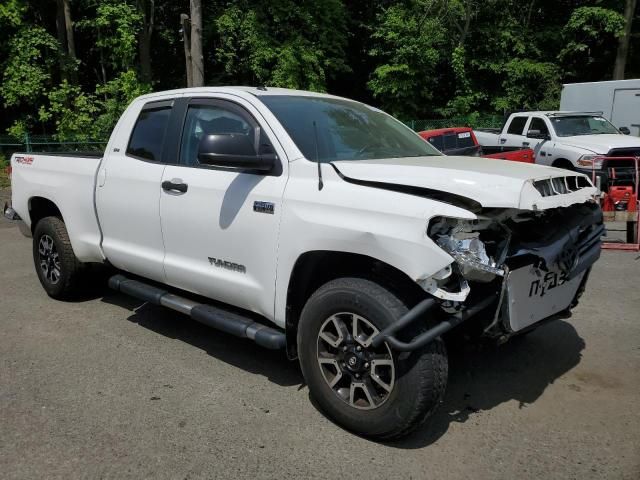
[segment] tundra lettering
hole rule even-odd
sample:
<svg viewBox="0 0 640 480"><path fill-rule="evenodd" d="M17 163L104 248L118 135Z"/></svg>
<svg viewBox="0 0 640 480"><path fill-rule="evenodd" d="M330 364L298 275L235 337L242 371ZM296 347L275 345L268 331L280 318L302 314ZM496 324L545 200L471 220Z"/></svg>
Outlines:
<svg viewBox="0 0 640 480"><path fill-rule="evenodd" d="M224 260L218 259L212 257L208 257L210 264L220 268L223 268L241 273L246 273L246 268L242 265Z"/></svg>

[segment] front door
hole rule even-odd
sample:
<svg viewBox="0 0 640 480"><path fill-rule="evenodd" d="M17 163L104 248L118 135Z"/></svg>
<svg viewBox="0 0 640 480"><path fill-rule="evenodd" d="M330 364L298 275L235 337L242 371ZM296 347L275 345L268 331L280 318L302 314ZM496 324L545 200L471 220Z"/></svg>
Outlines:
<svg viewBox="0 0 640 480"><path fill-rule="evenodd" d="M281 148L269 139L274 136L251 105L239 99L227 100L222 95L216 98L190 99L187 110L180 144L178 165L167 165L164 172L160 208L165 249L164 269L169 284L273 318L279 224L282 210L282 199L287 177L287 161ZM229 133L247 135L253 143L257 151L275 151L279 157L279 167L267 174L212 167L200 163L197 155L199 142L204 135Z"/></svg>

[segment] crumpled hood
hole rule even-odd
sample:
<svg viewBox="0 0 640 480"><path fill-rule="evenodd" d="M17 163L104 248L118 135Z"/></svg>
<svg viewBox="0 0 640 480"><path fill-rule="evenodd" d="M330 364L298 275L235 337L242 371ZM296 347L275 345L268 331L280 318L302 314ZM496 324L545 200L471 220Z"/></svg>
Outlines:
<svg viewBox="0 0 640 480"><path fill-rule="evenodd" d="M619 134L600 134L598 135L583 135L567 137L559 137L556 143L559 143L578 148L581 148L600 155L607 154L612 148L640 148L640 138L632 136Z"/></svg>
<svg viewBox="0 0 640 480"><path fill-rule="evenodd" d="M440 195L430 195L430 190L439 193L444 192L469 199L486 208L514 208L530 210L538 210L587 202L596 192L595 187L584 188L570 193L543 197L533 186L534 181L559 177L584 175L556 168L501 160L475 157L427 156L421 157L353 161L337 161L331 162L345 180L374 187L385 188L403 186L423 189L427 192L425 196L431 196L438 200L448 201Z"/></svg>

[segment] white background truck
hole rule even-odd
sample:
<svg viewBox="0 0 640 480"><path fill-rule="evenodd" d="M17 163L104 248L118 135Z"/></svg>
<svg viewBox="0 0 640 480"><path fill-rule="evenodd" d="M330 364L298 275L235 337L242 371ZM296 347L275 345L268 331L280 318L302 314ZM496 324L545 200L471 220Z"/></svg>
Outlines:
<svg viewBox="0 0 640 480"><path fill-rule="evenodd" d="M509 147L522 147L534 149L535 155L535 163L579 171L591 175L594 168L604 188L608 185L610 168L615 168L619 177L634 176L633 164L628 161L611 159L603 160L599 157L625 157L640 156L640 138L623 134L598 112L533 111L514 113L509 116L499 133L482 130L474 131L480 144L494 144Z"/></svg>
<svg viewBox="0 0 640 480"><path fill-rule="evenodd" d="M590 267L598 259L603 228L595 189L586 176L554 168L469 157L445 157L400 122L374 108L342 98L306 92L260 88L228 87L179 90L146 95L135 100L118 121L103 155L15 154L12 158L12 205L5 208L5 217L21 222L24 233L32 236L34 265L42 286L51 297L63 299L76 295L90 263L106 263L119 271L108 282L112 288L151 303L168 307L213 327L273 349L286 349L289 358L298 359L307 385L322 410L341 425L359 434L388 439L405 435L428 417L442 400L447 380L447 355L443 335L458 325L470 333L500 341L536 328L542 321L569 315L586 284Z"/></svg>
<svg viewBox="0 0 640 480"><path fill-rule="evenodd" d="M608 120L618 128L628 130L632 136L640 137L640 79L577 83L563 85L560 104L560 109L564 111L599 111Z"/></svg>

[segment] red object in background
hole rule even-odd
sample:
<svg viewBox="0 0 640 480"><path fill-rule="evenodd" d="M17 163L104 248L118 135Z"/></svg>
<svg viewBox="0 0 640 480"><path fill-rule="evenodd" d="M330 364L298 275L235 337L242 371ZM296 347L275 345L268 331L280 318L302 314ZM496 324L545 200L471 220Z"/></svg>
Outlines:
<svg viewBox="0 0 640 480"><path fill-rule="evenodd" d="M634 192L632 186L610 186L607 196L606 201L609 205L605 208L606 212L609 209L621 211L635 211Z"/></svg>
<svg viewBox="0 0 640 480"><path fill-rule="evenodd" d="M499 146L480 146L473 131L470 127L453 127L448 128L423 131L418 133L420 136L446 155L479 156L490 158L529 163L534 163L534 151L531 149L512 148Z"/></svg>

